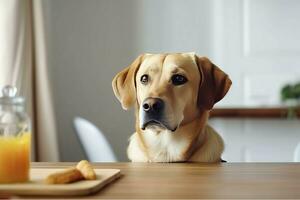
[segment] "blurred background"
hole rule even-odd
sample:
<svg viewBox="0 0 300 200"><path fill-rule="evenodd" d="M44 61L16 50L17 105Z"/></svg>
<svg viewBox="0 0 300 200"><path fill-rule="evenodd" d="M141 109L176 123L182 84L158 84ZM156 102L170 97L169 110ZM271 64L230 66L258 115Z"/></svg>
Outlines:
<svg viewBox="0 0 300 200"><path fill-rule="evenodd" d="M300 1L296 0L178 0L58 0L1 0L0 7L0 86L7 84L17 85L32 104L33 120L35 124L35 156L38 161L77 161L87 157L91 150L84 149L85 143L78 132L82 126L76 127L75 118L80 117L89 121L97 127L88 127L95 131L101 131L109 145L104 140L104 145L108 148L113 160L127 161L126 151L129 136L134 132L134 118L133 111L123 111L111 88L111 82L115 74L128 65L141 53L182 52L193 52L208 57L232 78L233 85L226 97L217 105L211 116L210 123L224 138L226 146L223 158L230 162L277 162L298 161L298 155L300 138L299 105L300 58L300 28L299 24L300 14Z"/></svg>

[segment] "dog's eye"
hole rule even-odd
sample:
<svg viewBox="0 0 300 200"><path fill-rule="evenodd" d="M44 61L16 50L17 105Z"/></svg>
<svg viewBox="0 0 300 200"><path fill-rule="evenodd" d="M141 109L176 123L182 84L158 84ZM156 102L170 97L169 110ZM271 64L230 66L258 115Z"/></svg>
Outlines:
<svg viewBox="0 0 300 200"><path fill-rule="evenodd" d="M181 85L187 82L187 78L185 76L177 74L176 74L172 76L171 79L173 85Z"/></svg>
<svg viewBox="0 0 300 200"><path fill-rule="evenodd" d="M142 84L147 84L148 82L149 76L146 74L145 74L141 76L140 80Z"/></svg>

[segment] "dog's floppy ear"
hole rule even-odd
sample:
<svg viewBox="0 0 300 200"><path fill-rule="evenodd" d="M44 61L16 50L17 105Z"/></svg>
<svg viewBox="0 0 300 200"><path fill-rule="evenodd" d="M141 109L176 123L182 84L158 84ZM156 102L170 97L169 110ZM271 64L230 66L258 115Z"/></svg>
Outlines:
<svg viewBox="0 0 300 200"><path fill-rule="evenodd" d="M198 67L201 78L201 79L198 92L198 103L199 107L209 110L214 106L214 104L221 100L226 94L228 91L232 83L230 79L226 73L225 73L210 61L208 58L204 57L198 57L196 54L195 57Z"/></svg>
<svg viewBox="0 0 300 200"><path fill-rule="evenodd" d="M115 95L121 103L123 108L123 109L127 110L128 109L133 105L136 100L136 92L135 77L138 69L143 59L143 55L140 55L139 57L135 59L133 63L123 70L116 75L113 80L112 83L113 90Z"/></svg>

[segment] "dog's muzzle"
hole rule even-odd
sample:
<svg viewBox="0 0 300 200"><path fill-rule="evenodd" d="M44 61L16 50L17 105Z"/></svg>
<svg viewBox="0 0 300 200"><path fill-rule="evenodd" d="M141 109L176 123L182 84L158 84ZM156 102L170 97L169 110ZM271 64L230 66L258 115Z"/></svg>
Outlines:
<svg viewBox="0 0 300 200"><path fill-rule="evenodd" d="M169 126L169 125L164 118L164 116L165 104L163 100L159 98L154 98L148 97L150 98L145 99L142 105L141 116L140 114L141 125L141 129L144 130L145 130L146 127L150 125L159 126L163 128L165 128L174 132L175 131L177 127L175 129Z"/></svg>

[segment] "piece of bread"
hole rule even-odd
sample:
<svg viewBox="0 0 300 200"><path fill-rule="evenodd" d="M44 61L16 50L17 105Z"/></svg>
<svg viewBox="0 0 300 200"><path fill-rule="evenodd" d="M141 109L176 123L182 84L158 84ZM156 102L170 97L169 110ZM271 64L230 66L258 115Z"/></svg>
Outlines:
<svg viewBox="0 0 300 200"><path fill-rule="evenodd" d="M71 183L76 181L83 180L84 178L80 171L74 167L67 169L63 171L54 173L49 175L45 180L46 183L49 184L62 184Z"/></svg>
<svg viewBox="0 0 300 200"><path fill-rule="evenodd" d="M86 160L83 160L81 161L77 164L76 169L78 169L86 180L94 180L96 179L96 175L94 170L91 164Z"/></svg>

